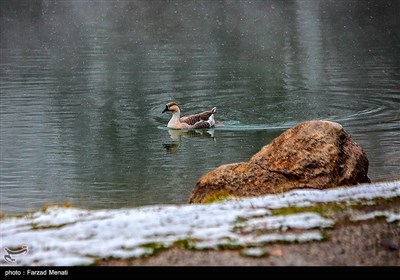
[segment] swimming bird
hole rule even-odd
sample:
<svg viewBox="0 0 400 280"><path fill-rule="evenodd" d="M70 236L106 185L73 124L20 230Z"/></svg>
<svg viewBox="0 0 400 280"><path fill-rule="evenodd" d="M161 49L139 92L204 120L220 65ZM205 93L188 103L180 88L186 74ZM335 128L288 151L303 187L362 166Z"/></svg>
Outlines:
<svg viewBox="0 0 400 280"><path fill-rule="evenodd" d="M216 106L209 111L205 111L201 113L181 117L181 110L177 103L173 102L169 102L166 106L162 113L167 112L172 112L172 117L168 123L167 127L173 129L192 129L209 128L215 126L214 114L216 111Z"/></svg>

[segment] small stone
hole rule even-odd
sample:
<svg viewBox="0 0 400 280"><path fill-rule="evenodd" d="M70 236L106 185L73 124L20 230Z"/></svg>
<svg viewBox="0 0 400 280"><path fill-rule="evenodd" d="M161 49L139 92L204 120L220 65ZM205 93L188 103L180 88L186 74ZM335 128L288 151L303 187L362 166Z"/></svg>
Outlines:
<svg viewBox="0 0 400 280"><path fill-rule="evenodd" d="M262 257L268 254L268 252L260 248L246 248L248 249L244 249L241 251L241 255L247 257Z"/></svg>
<svg viewBox="0 0 400 280"><path fill-rule="evenodd" d="M274 249L269 252L270 255L272 256L279 257L283 256L283 252L282 250L278 248L279 249Z"/></svg>

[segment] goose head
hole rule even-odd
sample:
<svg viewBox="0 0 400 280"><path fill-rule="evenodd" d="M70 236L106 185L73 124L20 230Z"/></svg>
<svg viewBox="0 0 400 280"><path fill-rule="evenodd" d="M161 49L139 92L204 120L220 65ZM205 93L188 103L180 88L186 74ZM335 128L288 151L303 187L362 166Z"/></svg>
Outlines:
<svg viewBox="0 0 400 280"><path fill-rule="evenodd" d="M176 105L178 104L174 102L170 102L166 104L166 106L162 112L162 113L167 112L169 112L167 111L174 113L172 114L176 113L180 113L181 111L178 105Z"/></svg>

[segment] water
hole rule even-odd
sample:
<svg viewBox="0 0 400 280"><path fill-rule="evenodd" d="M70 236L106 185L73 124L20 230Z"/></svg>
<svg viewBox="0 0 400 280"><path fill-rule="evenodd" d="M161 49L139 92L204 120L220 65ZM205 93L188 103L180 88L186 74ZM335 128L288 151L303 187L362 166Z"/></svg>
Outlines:
<svg viewBox="0 0 400 280"><path fill-rule="evenodd" d="M400 30L398 1L148 1L1 1L1 45L0 162L1 213L18 213L40 209L43 205L70 202L76 206L92 209L130 207L153 204L185 203L200 176L222 164L247 160L262 147L288 128L302 121L321 119L339 122L365 150L370 161L369 177L374 181L400 179ZM224 123L224 127L204 131L176 132L165 128L170 116L161 113L166 103L173 100L181 104L184 113L193 113L217 107L216 119Z"/></svg>

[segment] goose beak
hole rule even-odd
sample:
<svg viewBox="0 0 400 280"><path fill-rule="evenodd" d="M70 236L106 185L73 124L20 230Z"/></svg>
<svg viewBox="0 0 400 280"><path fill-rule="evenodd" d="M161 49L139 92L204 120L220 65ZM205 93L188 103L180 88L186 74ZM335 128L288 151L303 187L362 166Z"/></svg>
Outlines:
<svg viewBox="0 0 400 280"><path fill-rule="evenodd" d="M164 113L166 112L169 111L168 106L166 106L164 110L161 112Z"/></svg>

